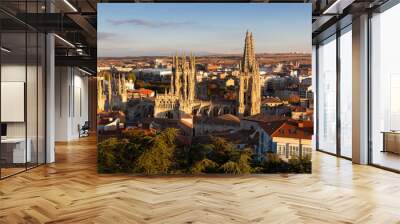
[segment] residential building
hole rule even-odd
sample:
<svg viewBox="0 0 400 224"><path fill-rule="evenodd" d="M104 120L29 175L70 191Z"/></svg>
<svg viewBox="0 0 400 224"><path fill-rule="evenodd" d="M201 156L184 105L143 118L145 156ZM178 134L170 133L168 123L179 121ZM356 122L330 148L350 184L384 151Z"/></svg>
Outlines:
<svg viewBox="0 0 400 224"><path fill-rule="evenodd" d="M313 131L311 122L301 122L290 120L284 123L271 134L272 141L276 144L277 152L281 159L287 160L293 158L300 158L306 156L312 156L312 135Z"/></svg>

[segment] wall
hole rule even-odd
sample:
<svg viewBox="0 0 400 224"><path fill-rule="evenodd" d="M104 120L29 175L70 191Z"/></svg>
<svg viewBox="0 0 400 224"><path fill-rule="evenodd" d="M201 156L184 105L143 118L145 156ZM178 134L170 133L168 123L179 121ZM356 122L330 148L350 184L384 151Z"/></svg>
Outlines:
<svg viewBox="0 0 400 224"><path fill-rule="evenodd" d="M86 120L88 122L88 99L88 78L76 68L68 67L56 67L55 88L55 141L68 141L79 138L78 125L82 126Z"/></svg>
<svg viewBox="0 0 400 224"><path fill-rule="evenodd" d="M21 82L25 82L26 69L25 64L3 64L1 68L1 81L4 82L16 81ZM11 123L7 123L7 137L25 137L25 123L23 122L9 122ZM6 108L1 108L2 110L6 110Z"/></svg>

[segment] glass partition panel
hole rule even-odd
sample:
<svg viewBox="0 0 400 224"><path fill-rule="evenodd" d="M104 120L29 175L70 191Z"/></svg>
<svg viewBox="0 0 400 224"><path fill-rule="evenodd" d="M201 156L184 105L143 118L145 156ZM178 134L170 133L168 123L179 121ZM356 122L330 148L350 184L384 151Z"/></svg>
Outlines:
<svg viewBox="0 0 400 224"><path fill-rule="evenodd" d="M400 72L399 59L398 55L400 51L400 32L398 32L398 23L400 20L400 3L384 12L373 16L371 20L372 59L371 88L371 121L372 159L372 163L381 166L397 170L400 170L400 102L399 98L400 92Z"/></svg>
<svg viewBox="0 0 400 224"><path fill-rule="evenodd" d="M31 162L31 153L26 141L26 115L25 106L27 65L26 67L27 55L27 37L25 32L17 32L13 33L2 33L1 36L2 53L1 62L1 117L2 130L1 149L1 156L2 178L22 171L26 170L26 162Z"/></svg>
<svg viewBox="0 0 400 224"><path fill-rule="evenodd" d="M341 155L350 158L352 157L352 38L351 25L342 31L340 38L340 103L340 128L341 126L340 135L340 144Z"/></svg>
<svg viewBox="0 0 400 224"><path fill-rule="evenodd" d="M39 58L38 57L38 36L36 32L27 32L27 72L26 88L27 90L26 95L27 127L27 150L30 151L29 155L30 157L27 164L28 168L36 166L38 162L38 143L37 138L38 126L37 99L38 97L37 92L38 66L37 66Z"/></svg>
<svg viewBox="0 0 400 224"><path fill-rule="evenodd" d="M37 144L38 148L38 164L42 164L45 163L45 98L45 64L46 57L45 46L46 42L44 34L40 33L38 35L39 40L38 41L38 65L37 88L38 92L37 103L38 134L37 138L38 140Z"/></svg>
<svg viewBox="0 0 400 224"><path fill-rule="evenodd" d="M36 166L45 162L45 79L46 41L45 34L5 13L0 12L0 19L7 22L0 22L0 40L1 50L0 65L1 97L0 101L1 121L0 168L0 179ZM0 1L0 7L23 17L25 13L45 13L45 0L36 0L34 1ZM37 17L31 17L34 19L40 19Z"/></svg>
<svg viewBox="0 0 400 224"><path fill-rule="evenodd" d="M332 153L336 153L336 83L336 36L333 36L319 45L318 52L318 106L317 104L318 110L318 149L321 150Z"/></svg>

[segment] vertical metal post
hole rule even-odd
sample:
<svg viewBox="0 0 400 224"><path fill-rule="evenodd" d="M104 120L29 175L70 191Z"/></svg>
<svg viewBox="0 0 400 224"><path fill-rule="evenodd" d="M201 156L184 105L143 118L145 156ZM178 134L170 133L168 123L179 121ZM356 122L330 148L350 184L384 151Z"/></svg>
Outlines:
<svg viewBox="0 0 400 224"><path fill-rule="evenodd" d="M315 116L314 118L316 122L314 123L316 124L315 131L316 137L315 135L316 150L319 150L319 119L317 119L319 111L319 44L316 45L316 49L315 56L316 56L315 63L316 63L315 70L316 68L315 75L315 80L316 78L315 85L316 83L315 92L315 109L314 107L315 112Z"/></svg>
<svg viewBox="0 0 400 224"><path fill-rule="evenodd" d="M336 152L337 156L341 157L341 106L340 108L341 100L341 90L340 86L341 82L341 68L340 59L341 61L340 54L340 40L341 32L339 28L340 27L337 27L336 36Z"/></svg>

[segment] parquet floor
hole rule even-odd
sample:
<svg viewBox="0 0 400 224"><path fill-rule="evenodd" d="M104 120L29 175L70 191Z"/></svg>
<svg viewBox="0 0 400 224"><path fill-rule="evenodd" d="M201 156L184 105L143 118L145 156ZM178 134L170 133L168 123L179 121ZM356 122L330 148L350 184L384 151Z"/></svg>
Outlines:
<svg viewBox="0 0 400 224"><path fill-rule="evenodd" d="M348 161L320 153L314 153L313 175L269 175L230 177L141 177L130 175L99 175L96 171L96 148L94 137L80 141L57 145L57 163L40 167L10 178L0 181L0 223L158 223L318 223L366 223L377 224L400 223L400 175L372 167L353 165Z"/></svg>

